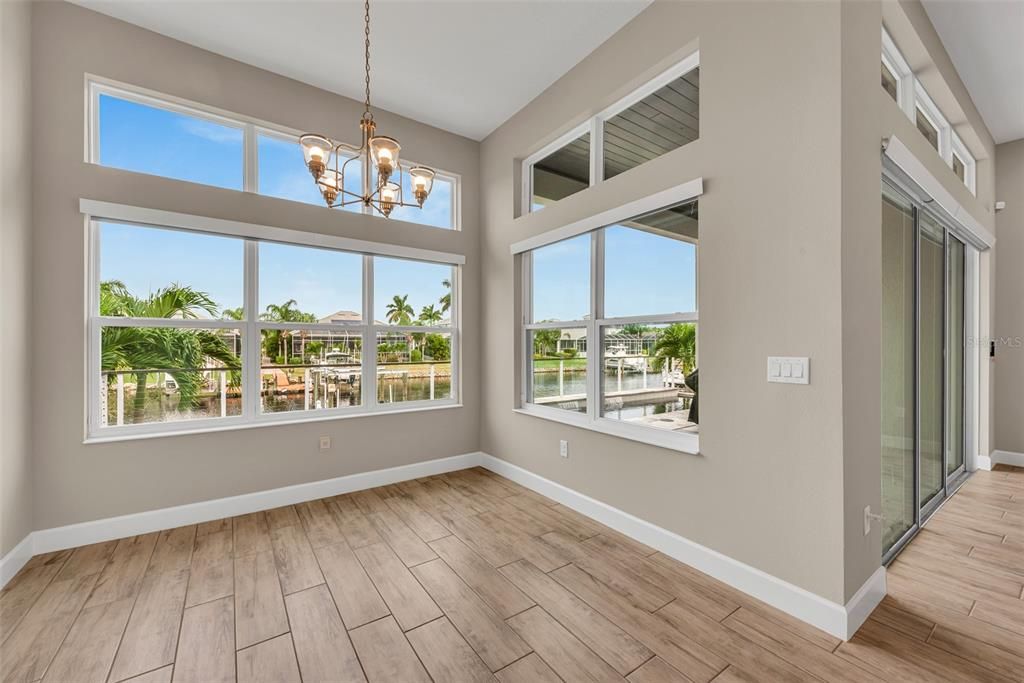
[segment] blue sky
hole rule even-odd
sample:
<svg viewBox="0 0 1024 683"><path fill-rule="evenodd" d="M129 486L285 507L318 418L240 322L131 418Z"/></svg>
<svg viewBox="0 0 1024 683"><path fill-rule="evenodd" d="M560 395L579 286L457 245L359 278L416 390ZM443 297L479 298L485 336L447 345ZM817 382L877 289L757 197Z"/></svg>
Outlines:
<svg viewBox="0 0 1024 683"><path fill-rule="evenodd" d="M105 165L232 189L242 190L242 130L102 95L100 99L100 162ZM134 294L142 296L175 282L205 291L224 309L242 306L242 242L235 239L104 223L101 242L101 279L121 279ZM614 225L606 232L606 315L610 317L695 310L695 251L693 245ZM263 243L261 253L260 309L294 298L301 309L322 318L339 310L361 310L361 269L359 256L308 248ZM584 318L589 308L589 236L582 236L537 250L534 257L535 320ZM407 295L417 315L424 305L436 305L447 290L440 283L451 275L447 266L378 258L375 263L374 319L385 320L385 306L394 294ZM305 168L298 144L262 135L258 138L259 193L320 205L322 200ZM452 183L438 179L424 209L397 208L391 217L436 226L449 226ZM406 200L413 201L407 178L402 177ZM346 179L350 188L358 190L359 175Z"/></svg>
<svg viewBox="0 0 1024 683"><path fill-rule="evenodd" d="M210 295L223 309L241 306L243 301L243 240L209 235L112 223L101 223L100 280L121 280L136 296L143 296L174 283L191 286ZM260 243L260 269L259 306L261 313L270 304L280 304L295 298L299 309L322 318L341 310L361 311L362 256L358 254L272 243ZM374 318L385 321L386 307L394 295L409 295L408 301L418 316L423 306L432 304L439 308L439 300L447 291L442 282L451 277L451 266L376 257Z"/></svg>
<svg viewBox="0 0 1024 683"><path fill-rule="evenodd" d="M695 249L692 244L621 226L611 226L605 232L605 317L616 317L695 311ZM533 260L534 320L582 320L589 312L590 235L581 235L534 251Z"/></svg>

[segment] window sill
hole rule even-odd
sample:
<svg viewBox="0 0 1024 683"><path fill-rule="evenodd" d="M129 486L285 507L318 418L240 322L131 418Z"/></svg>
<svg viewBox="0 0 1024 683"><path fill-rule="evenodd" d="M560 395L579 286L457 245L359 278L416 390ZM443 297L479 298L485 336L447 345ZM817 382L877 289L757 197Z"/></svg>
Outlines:
<svg viewBox="0 0 1024 683"><path fill-rule="evenodd" d="M118 432L109 434L89 435L82 441L85 445L199 434L244 430L250 429L320 422L378 416L388 416L462 408L463 404L453 401L438 401L436 405L420 405L394 409L356 410L322 415L260 420L243 422L239 421L228 424L210 424L182 429L165 429L158 431L133 432L130 428L115 428ZM226 418L214 418L221 421Z"/></svg>
<svg viewBox="0 0 1024 683"><path fill-rule="evenodd" d="M701 455L699 448L699 436L694 434L671 432L650 428L641 427L603 418L592 420L584 414L528 405L514 409L514 412L581 428L624 439L693 455Z"/></svg>

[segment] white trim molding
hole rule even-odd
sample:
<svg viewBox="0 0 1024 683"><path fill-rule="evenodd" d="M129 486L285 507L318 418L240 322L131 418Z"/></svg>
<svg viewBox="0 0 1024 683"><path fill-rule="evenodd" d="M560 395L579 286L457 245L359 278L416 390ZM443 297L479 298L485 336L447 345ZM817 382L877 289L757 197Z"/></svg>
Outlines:
<svg viewBox="0 0 1024 683"><path fill-rule="evenodd" d="M0 561L0 589L8 582L34 555L243 514L477 466L481 466L546 496L817 628L846 641L851 637L886 594L885 568L880 566L845 605L838 604L607 504L485 453L475 452L465 454L246 494L36 531L25 538Z"/></svg>
<svg viewBox="0 0 1024 683"><path fill-rule="evenodd" d="M980 249L987 249L994 246L996 239L982 224L945 189L941 182L930 173L924 165L897 136L894 135L883 141L884 155L904 173L958 225L962 228L963 236Z"/></svg>
<svg viewBox="0 0 1024 683"><path fill-rule="evenodd" d="M496 473L567 506L704 573L834 636L846 640L850 638L886 594L886 570L881 565L845 605L835 603L799 587L600 501L488 454L482 454L480 465Z"/></svg>
<svg viewBox="0 0 1024 683"><path fill-rule="evenodd" d="M511 254L515 255L573 237L654 211L698 198L703 194L703 178L699 177L694 179L599 213L587 217L577 221L513 243L510 248Z"/></svg>
<svg viewBox="0 0 1024 683"><path fill-rule="evenodd" d="M375 242L339 236L209 217L81 198L79 211L90 219L100 221L106 220L168 228L175 228L228 236L306 246L322 247L360 253L425 261L444 264L465 265L466 259L464 254L443 252L387 243Z"/></svg>
<svg viewBox="0 0 1024 683"><path fill-rule="evenodd" d="M25 565L35 553L33 551L33 534L30 533L5 555L0 560L0 589L2 589Z"/></svg>
<svg viewBox="0 0 1024 683"><path fill-rule="evenodd" d="M1004 464L1019 467L1024 467L1024 453L1001 450L996 449L989 456L981 455L977 455L977 461L978 469L988 470L992 470L995 465L1000 464Z"/></svg>
<svg viewBox="0 0 1024 683"><path fill-rule="evenodd" d="M30 534L0 561L0 589L34 555L224 518L283 506L473 467L480 465L481 453L471 453L431 460L251 493L147 511L36 531Z"/></svg>

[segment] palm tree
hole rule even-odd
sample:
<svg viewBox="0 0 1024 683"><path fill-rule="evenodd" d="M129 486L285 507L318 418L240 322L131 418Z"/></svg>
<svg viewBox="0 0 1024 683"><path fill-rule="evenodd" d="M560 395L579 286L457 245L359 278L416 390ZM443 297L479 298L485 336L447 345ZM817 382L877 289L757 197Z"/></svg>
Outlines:
<svg viewBox="0 0 1024 683"><path fill-rule="evenodd" d="M281 323L286 322L301 322L310 323L318 321L316 316L299 310L295 299L290 299L282 304L268 304L265 312L261 317L265 321ZM285 355L285 343L291 333L286 330L274 330L268 332L267 342L269 347L278 346L278 355Z"/></svg>
<svg viewBox="0 0 1024 683"><path fill-rule="evenodd" d="M433 304L422 307L419 319L425 326L431 326L441 322L443 318L443 312L435 308Z"/></svg>
<svg viewBox="0 0 1024 683"><path fill-rule="evenodd" d="M152 371L167 372L177 382L180 399L178 410L194 406L202 381L201 370L211 359L234 371L240 370L239 360L216 331L160 327L145 328L107 326L101 332L101 368L108 372L132 370L136 384L132 410L132 422L137 424L144 420L147 375ZM106 281L100 285L100 315L122 317L196 319L202 313L216 315L218 306L207 294L188 287L173 284L143 298L132 295L121 281Z"/></svg>
<svg viewBox="0 0 1024 683"><path fill-rule="evenodd" d="M449 291L442 296L439 300L441 307L441 313L444 314L451 308L451 280L446 278L442 283L445 288Z"/></svg>
<svg viewBox="0 0 1024 683"><path fill-rule="evenodd" d="M665 328L658 337L654 349L654 356L652 364L655 371L661 371L663 367L667 367L670 372L676 367L676 361L684 374L688 374L694 367L696 360L695 352L696 342L696 326L692 323L674 323Z"/></svg>
<svg viewBox="0 0 1024 683"><path fill-rule="evenodd" d="M534 337L533 341L534 347L534 353L544 355L553 355L557 347L557 343L562 337L562 331L558 329L539 329L534 332Z"/></svg>
<svg viewBox="0 0 1024 683"><path fill-rule="evenodd" d="M409 295L394 295L393 300L387 304L386 309L388 323L406 326L411 324L412 318L415 314L413 307L407 302Z"/></svg>

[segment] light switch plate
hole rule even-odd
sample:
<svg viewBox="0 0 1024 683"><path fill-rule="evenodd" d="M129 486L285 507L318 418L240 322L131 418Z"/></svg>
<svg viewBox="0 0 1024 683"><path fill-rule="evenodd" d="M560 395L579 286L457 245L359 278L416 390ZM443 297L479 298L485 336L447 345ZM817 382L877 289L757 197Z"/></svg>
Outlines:
<svg viewBox="0 0 1024 683"><path fill-rule="evenodd" d="M772 383L809 384L809 357L768 357L767 370L767 381Z"/></svg>

